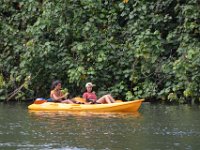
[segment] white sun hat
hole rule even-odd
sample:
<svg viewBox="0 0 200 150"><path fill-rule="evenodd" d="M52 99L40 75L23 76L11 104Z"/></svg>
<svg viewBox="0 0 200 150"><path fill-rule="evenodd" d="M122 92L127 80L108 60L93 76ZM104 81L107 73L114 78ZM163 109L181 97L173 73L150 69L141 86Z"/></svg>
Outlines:
<svg viewBox="0 0 200 150"><path fill-rule="evenodd" d="M92 87L96 85L92 84L92 82L87 82L89 83L86 83L85 87L92 86Z"/></svg>

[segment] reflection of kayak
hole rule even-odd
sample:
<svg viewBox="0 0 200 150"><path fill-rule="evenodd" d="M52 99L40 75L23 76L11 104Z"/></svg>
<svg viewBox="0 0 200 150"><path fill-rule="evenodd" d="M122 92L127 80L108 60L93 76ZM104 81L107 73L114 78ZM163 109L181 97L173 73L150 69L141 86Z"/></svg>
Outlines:
<svg viewBox="0 0 200 150"><path fill-rule="evenodd" d="M72 117L70 116L76 117L80 117L101 118L129 118L129 117L133 118L137 118L141 117L141 115L138 111L134 112L96 112L78 111L69 111L47 110L43 111L39 110L30 110L28 111L30 115L30 116L35 117L41 118L45 118L66 117Z"/></svg>
<svg viewBox="0 0 200 150"><path fill-rule="evenodd" d="M140 107L143 100L144 99L141 99L139 100L130 101L126 102L122 102L106 104L68 104L62 103L46 102L39 104L32 104L28 106L28 109L33 110L57 110L74 111L85 111L102 112L133 112L138 111L138 110Z"/></svg>

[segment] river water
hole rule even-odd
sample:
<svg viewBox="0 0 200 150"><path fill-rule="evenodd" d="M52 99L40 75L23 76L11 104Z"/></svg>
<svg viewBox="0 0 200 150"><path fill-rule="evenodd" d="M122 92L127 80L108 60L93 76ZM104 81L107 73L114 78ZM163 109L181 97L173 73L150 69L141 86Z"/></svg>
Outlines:
<svg viewBox="0 0 200 150"><path fill-rule="evenodd" d="M200 147L200 106L196 105L174 105L172 106L160 104L152 104L144 102L137 113L88 113L84 112L80 113L60 112L50 112L30 111L27 109L28 103L18 103L10 104L0 103L0 149L7 150L17 149L28 150L48 149L75 150L156 150L198 150Z"/></svg>

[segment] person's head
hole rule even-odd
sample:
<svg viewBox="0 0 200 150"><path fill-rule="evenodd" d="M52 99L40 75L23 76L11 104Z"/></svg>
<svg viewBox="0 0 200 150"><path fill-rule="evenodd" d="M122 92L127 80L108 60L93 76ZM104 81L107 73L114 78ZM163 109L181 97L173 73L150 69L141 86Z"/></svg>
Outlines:
<svg viewBox="0 0 200 150"><path fill-rule="evenodd" d="M52 82L51 88L52 90L55 89L61 89L61 81L60 80L56 80Z"/></svg>
<svg viewBox="0 0 200 150"><path fill-rule="evenodd" d="M86 88L87 93L88 92L92 92L92 90L93 86L95 85L90 82L88 82L88 84L87 82L85 86Z"/></svg>

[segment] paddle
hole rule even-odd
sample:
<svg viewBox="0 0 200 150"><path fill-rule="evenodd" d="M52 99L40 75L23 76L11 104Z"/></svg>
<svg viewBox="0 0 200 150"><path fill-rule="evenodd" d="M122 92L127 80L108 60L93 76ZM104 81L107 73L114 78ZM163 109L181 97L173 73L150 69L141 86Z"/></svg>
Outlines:
<svg viewBox="0 0 200 150"><path fill-rule="evenodd" d="M122 100L115 100L115 104L116 103L124 102Z"/></svg>
<svg viewBox="0 0 200 150"><path fill-rule="evenodd" d="M45 102L48 102L48 100L44 98L37 98L34 102L34 104L41 104ZM74 100L78 102L85 103L86 103L86 100L83 98L79 97L75 97L71 99ZM121 100L115 100L115 103L124 102Z"/></svg>

